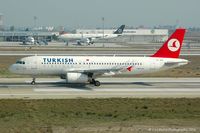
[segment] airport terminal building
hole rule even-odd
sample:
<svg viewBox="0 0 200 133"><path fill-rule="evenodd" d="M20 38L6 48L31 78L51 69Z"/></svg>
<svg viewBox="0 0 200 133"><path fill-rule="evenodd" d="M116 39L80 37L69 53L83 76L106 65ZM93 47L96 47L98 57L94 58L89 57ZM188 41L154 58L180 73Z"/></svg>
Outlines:
<svg viewBox="0 0 200 133"><path fill-rule="evenodd" d="M49 42L52 40L53 34L57 34L56 33L50 32L46 32L36 31L38 32L30 31L0 31L0 41L18 42L22 42L26 38L30 36L34 37L37 40L45 40Z"/></svg>
<svg viewBox="0 0 200 133"><path fill-rule="evenodd" d="M163 42L167 40L168 36L169 33L167 29L125 29L122 36L116 37L118 38L106 39L97 39L96 42L101 42L126 43L148 43ZM58 35L58 32L51 32L33 31L0 31L0 41L19 42L21 42L26 39L24 38L30 37L28 36L34 37L35 40L44 40L48 42L52 41L54 35ZM77 28L76 33L85 34L111 34L117 29L104 29L106 30L98 29L78 29Z"/></svg>
<svg viewBox="0 0 200 133"><path fill-rule="evenodd" d="M148 43L163 42L167 40L168 36L168 29L125 29L123 33L123 36L109 40L109 41L116 42L126 42L139 43ZM98 29L78 29L77 28L76 33L85 34L111 34L117 29L104 29L106 30Z"/></svg>

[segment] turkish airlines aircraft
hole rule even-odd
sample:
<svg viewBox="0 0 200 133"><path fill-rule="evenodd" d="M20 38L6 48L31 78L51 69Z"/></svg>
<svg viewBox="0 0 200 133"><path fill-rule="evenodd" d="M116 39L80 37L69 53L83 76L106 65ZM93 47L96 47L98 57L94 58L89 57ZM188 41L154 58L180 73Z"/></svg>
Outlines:
<svg viewBox="0 0 200 133"><path fill-rule="evenodd" d="M79 33L75 34L71 34L67 33L59 35L58 38L62 40L67 42L68 45L68 41L75 41L73 40L77 41L77 42L80 46L82 42L86 42L88 45L93 44L95 39L105 39L114 38L120 36L122 35L120 34L122 34L125 27L125 25L121 25L116 31L111 34L101 34L103 33L99 34L83 34Z"/></svg>
<svg viewBox="0 0 200 133"><path fill-rule="evenodd" d="M14 73L19 74L25 74L30 75L34 78L31 84L35 84L35 77L42 75L55 75L59 76L63 79L66 79L66 83L86 83L88 82L96 86L100 86L100 82L94 79L100 76L106 76L115 75L123 73L140 74L146 73L150 73L177 67L188 63L188 60L178 58L180 53L181 48L185 32L185 29L177 29L158 51L150 57L115 57L105 56L101 57L97 56L32 56L23 58L18 61L14 64L10 66L9 70Z"/></svg>

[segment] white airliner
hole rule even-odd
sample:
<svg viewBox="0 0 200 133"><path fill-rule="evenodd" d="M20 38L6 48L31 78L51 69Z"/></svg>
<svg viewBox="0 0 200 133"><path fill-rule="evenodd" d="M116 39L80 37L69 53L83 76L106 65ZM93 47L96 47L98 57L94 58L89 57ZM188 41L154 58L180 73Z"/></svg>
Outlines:
<svg viewBox="0 0 200 133"><path fill-rule="evenodd" d="M103 33L99 34L81 34L79 33L75 34L71 34L67 33L59 35L58 38L62 40L67 42L67 45L69 41L75 41L73 40L77 41L77 44L81 45L81 43L87 43L88 45L93 44L95 39L105 39L114 38L120 36L122 34L125 27L125 25L121 25L115 32L112 33L114 34L101 34Z"/></svg>
<svg viewBox="0 0 200 133"><path fill-rule="evenodd" d="M171 36L156 53L149 57L115 57L105 56L101 57L97 56L42 56L32 56L23 58L19 60L14 64L10 66L9 70L14 73L19 74L25 74L30 75L34 78L31 84L35 84L35 78L41 75L55 75L59 76L63 79L66 79L66 83L90 83L96 86L100 86L100 82L96 80L97 77L102 76L106 76L115 75L123 73L140 74L146 73L150 73L177 67L188 63L188 60L178 58L180 53L181 48L185 32L185 29L177 29Z"/></svg>
<svg viewBox="0 0 200 133"><path fill-rule="evenodd" d="M24 39L26 40L23 40L21 45L38 45L36 44L41 45L48 45L48 42L45 40L41 40L41 39L37 41L38 40L33 39L35 38L31 36L29 36Z"/></svg>
<svg viewBox="0 0 200 133"><path fill-rule="evenodd" d="M25 37L25 41L24 39L22 43L23 45L36 44L36 42L34 38L35 37L29 36L26 38Z"/></svg>

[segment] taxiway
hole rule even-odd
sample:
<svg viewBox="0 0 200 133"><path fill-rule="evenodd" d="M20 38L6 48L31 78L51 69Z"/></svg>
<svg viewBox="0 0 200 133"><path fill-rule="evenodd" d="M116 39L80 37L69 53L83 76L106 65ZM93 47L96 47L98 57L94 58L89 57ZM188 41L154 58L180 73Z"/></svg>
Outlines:
<svg viewBox="0 0 200 133"><path fill-rule="evenodd" d="M157 51L163 43L159 43L153 44L154 43L141 44L111 43L98 43L93 45L85 46L67 46L62 43L50 43L50 44L46 46L28 45L19 45L18 43L10 42L12 43L5 42L1 42L0 45L0 55L3 56L11 56L15 55L20 56L40 55L91 55L124 55L143 56L147 56L151 55ZM192 43L189 47L185 44L182 49L181 55L200 55L200 44L196 43Z"/></svg>

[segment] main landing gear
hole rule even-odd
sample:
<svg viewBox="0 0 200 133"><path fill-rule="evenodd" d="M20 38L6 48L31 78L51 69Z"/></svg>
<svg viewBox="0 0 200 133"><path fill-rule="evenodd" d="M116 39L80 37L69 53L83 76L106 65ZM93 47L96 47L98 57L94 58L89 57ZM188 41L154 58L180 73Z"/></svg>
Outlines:
<svg viewBox="0 0 200 133"><path fill-rule="evenodd" d="M34 77L31 83L33 85L35 85L36 82L35 81L36 77L35 79Z"/></svg>
<svg viewBox="0 0 200 133"><path fill-rule="evenodd" d="M94 84L96 86L100 86L101 83L98 81L94 79L92 79L92 82L91 80L90 84Z"/></svg>

